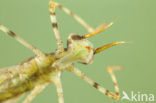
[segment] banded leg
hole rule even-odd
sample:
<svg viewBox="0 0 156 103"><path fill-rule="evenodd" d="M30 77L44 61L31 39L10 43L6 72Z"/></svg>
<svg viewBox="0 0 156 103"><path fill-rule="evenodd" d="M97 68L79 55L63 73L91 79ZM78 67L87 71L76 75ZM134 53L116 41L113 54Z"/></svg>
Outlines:
<svg viewBox="0 0 156 103"><path fill-rule="evenodd" d="M31 92L26 98L23 103L29 103L37 96L49 85L47 84L43 85L39 85L34 88L35 89L31 91Z"/></svg>
<svg viewBox="0 0 156 103"><path fill-rule="evenodd" d="M60 32L59 31L57 22L55 14L55 2L52 2L50 1L49 5L50 17L53 29L55 37L57 42L58 48L56 52L56 54L60 54L64 49L60 35Z"/></svg>
<svg viewBox="0 0 156 103"><path fill-rule="evenodd" d="M62 84L60 78L60 76L59 78L60 74L58 77L55 78L55 76L52 81L53 81L53 82L56 87L58 98L58 103L64 103L64 99L63 94Z"/></svg>
<svg viewBox="0 0 156 103"><path fill-rule="evenodd" d="M119 96L119 89L117 81L115 76L113 72L113 70L120 70L124 69L120 66L109 66L108 65L107 70L110 75L113 82L116 94L116 98L117 96L119 99L120 94Z"/></svg>
<svg viewBox="0 0 156 103"><path fill-rule="evenodd" d="M50 3L51 7L54 7L56 6L62 10L66 13L71 16L79 23L86 28L88 32L93 32L94 30L91 26L87 24L84 20L75 14L65 7L53 1L50 1ZM53 16L55 16L55 12L53 15ZM53 8L50 8L50 10L51 9ZM52 15L51 13L50 14Z"/></svg>
<svg viewBox="0 0 156 103"><path fill-rule="evenodd" d="M23 45L28 48L32 51L38 56L42 56L46 55L43 53L38 49L29 43L19 36L17 35L6 27L0 24L0 30L2 30L2 31L15 39Z"/></svg>
<svg viewBox="0 0 156 103"><path fill-rule="evenodd" d="M115 91L116 93L111 92L108 90L104 88L97 83L93 81L93 80L89 78L83 73L78 69L73 67L69 68L67 68L67 70L75 74L83 79L89 84L96 88L97 90L111 98L115 100L119 100L119 95L120 97L119 92L119 90L116 79L112 71L113 69L114 71L114 68L108 67L108 69L107 69L109 73L110 74L113 81L115 87Z"/></svg>

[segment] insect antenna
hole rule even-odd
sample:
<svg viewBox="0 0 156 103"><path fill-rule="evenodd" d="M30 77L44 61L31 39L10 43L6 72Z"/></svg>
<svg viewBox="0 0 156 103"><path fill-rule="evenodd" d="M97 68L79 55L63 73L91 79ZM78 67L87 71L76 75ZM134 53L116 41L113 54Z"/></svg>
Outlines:
<svg viewBox="0 0 156 103"><path fill-rule="evenodd" d="M96 54L104 50L116 45L124 43L129 43L124 41L118 41L120 42L116 42L104 45L94 50L94 54Z"/></svg>
<svg viewBox="0 0 156 103"><path fill-rule="evenodd" d="M96 30L83 36L84 39L94 36L107 29L110 27L114 24L114 22L117 20L117 18L116 19L108 24L108 25L105 25L105 24L100 25L100 27L96 29ZM102 25L103 25L103 26ZM101 27L102 26L102 27Z"/></svg>

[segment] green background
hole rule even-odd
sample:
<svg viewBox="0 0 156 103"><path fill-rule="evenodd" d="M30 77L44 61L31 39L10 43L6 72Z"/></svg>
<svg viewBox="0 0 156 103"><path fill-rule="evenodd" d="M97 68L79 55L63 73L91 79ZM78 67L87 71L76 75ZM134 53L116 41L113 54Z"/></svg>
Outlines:
<svg viewBox="0 0 156 103"><path fill-rule="evenodd" d="M133 43L127 44L123 44L109 49L95 56L93 64L88 65L78 64L77 62L76 66L82 70L85 74L106 88L110 90L114 90L112 82L105 68L110 65L121 65L124 67L124 71L115 72L118 81L121 94L123 90L127 92L129 96L131 91L149 94L156 94L156 82L155 78L156 70L156 22L156 1L154 0L54 0L68 8L81 17L91 25L95 28L96 27L103 22L109 23L117 17L120 17L115 24L110 28L99 35L88 39L94 44L95 48L105 44L117 41L129 41ZM49 53L56 50L57 47L50 21L48 8L49 0L0 0L0 23L6 26L25 39L37 47L44 52ZM83 80L68 72L64 71L62 77L63 86L65 103L114 103L115 101L98 92L98 91L83 81ZM34 55L31 51L26 48L10 37L6 35L2 32L0 32L0 67L4 67L9 66L16 64ZM81 35L88 33L84 28L69 16L57 8L56 13L62 38L65 46L67 38L70 33L77 33ZM37 97L34 99L33 103L57 103L57 97L55 88L52 83L50 86ZM126 100L124 101L119 100L118 103L134 103Z"/></svg>

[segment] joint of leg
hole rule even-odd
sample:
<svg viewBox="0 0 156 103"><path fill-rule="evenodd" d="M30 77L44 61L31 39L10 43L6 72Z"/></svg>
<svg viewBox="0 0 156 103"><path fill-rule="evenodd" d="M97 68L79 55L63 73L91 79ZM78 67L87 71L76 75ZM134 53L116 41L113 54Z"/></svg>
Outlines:
<svg viewBox="0 0 156 103"><path fill-rule="evenodd" d="M59 97L60 96L63 95L63 92L58 92Z"/></svg>
<svg viewBox="0 0 156 103"><path fill-rule="evenodd" d="M119 95L116 95L114 99L113 97L114 100L118 101L120 97Z"/></svg>
<svg viewBox="0 0 156 103"><path fill-rule="evenodd" d="M107 90L106 94L108 97L113 99L114 100L118 101L120 97L119 93L113 94L115 93L110 92Z"/></svg>
<svg viewBox="0 0 156 103"><path fill-rule="evenodd" d="M49 6L49 10L52 12L54 10L56 3L57 2L50 1Z"/></svg>
<svg viewBox="0 0 156 103"><path fill-rule="evenodd" d="M111 66L108 66L107 69L108 71L112 70Z"/></svg>
<svg viewBox="0 0 156 103"><path fill-rule="evenodd" d="M120 96L120 95L117 91L116 93L113 97L112 99L116 100L117 102L119 100Z"/></svg>

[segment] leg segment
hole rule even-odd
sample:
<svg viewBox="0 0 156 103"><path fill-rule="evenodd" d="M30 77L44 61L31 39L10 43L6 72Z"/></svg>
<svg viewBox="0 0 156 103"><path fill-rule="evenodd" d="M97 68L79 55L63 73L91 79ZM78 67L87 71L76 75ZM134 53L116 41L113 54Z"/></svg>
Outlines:
<svg viewBox="0 0 156 103"><path fill-rule="evenodd" d="M22 38L21 37L17 35L6 27L0 24L0 30L1 30L10 36L14 38L19 42L24 45L24 46L28 48L32 51L37 55L40 56L44 56L44 53L43 53L38 49L32 45L30 44Z"/></svg>
<svg viewBox="0 0 156 103"><path fill-rule="evenodd" d="M117 94L115 95L119 97L119 89L116 78L113 72L113 70L121 70L123 68L120 66L109 66L108 65L107 70L111 77L113 82L116 93Z"/></svg>
<svg viewBox="0 0 156 103"><path fill-rule="evenodd" d="M113 70L115 70L113 68L109 67L108 66L108 71L110 74L112 78L113 82L115 86L115 89L116 93L111 92L108 90L104 88L97 83L92 80L89 78L83 73L78 69L73 67L69 68L67 68L67 70L75 74L83 79L88 83L97 89L97 90L111 98L115 100L119 100L119 90L116 79L112 71Z"/></svg>
<svg viewBox="0 0 156 103"><path fill-rule="evenodd" d="M55 13L55 2L51 2L50 0L49 9L50 13L50 17L52 25L54 31L54 35L55 35L58 47L58 49L56 53L58 54L63 51L64 48L63 47L62 41L60 36L60 32L59 32L56 18Z"/></svg>
<svg viewBox="0 0 156 103"><path fill-rule="evenodd" d="M60 78L60 72L57 77L53 77L52 80L54 84L56 87L57 92L58 96L58 103L64 103L63 93L62 84Z"/></svg>
<svg viewBox="0 0 156 103"><path fill-rule="evenodd" d="M32 92L27 96L23 103L29 103L37 96L46 88L48 84L44 84L46 85L40 85L36 86Z"/></svg>
<svg viewBox="0 0 156 103"><path fill-rule="evenodd" d="M71 16L83 26L89 31L87 32L92 32L95 30L90 26L81 18L72 12L68 9L61 5L53 1L50 1L50 5L54 4L52 5L55 6L56 6L62 10L66 13Z"/></svg>

